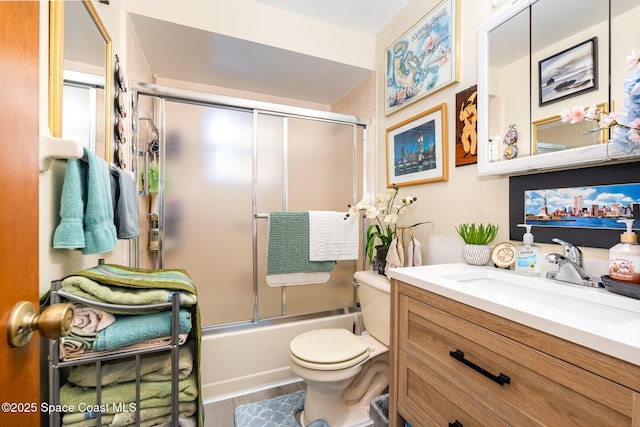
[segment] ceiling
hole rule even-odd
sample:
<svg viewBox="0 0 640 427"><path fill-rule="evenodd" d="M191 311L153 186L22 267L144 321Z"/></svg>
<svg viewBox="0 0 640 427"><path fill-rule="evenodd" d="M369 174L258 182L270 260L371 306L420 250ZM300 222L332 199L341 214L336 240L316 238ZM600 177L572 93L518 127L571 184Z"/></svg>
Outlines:
<svg viewBox="0 0 640 427"><path fill-rule="evenodd" d="M372 72L366 69L227 36L131 13L131 19L152 72L159 77L186 81L329 105L333 103L364 80ZM331 24L371 35L377 34L410 0L254 0L254 1Z"/></svg>

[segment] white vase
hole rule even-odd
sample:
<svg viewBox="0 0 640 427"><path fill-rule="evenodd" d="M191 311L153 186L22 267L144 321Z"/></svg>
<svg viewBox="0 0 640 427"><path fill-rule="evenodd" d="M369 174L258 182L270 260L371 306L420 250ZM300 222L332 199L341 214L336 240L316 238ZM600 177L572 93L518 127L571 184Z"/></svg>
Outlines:
<svg viewBox="0 0 640 427"><path fill-rule="evenodd" d="M489 261L491 252L491 248L489 245L465 244L463 247L463 257L465 261L469 264L474 265L484 265Z"/></svg>

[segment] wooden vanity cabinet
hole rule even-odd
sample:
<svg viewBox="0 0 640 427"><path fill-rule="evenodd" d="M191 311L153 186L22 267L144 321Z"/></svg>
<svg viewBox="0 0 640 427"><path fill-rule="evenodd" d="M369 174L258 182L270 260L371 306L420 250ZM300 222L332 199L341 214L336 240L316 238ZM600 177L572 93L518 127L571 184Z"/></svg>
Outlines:
<svg viewBox="0 0 640 427"><path fill-rule="evenodd" d="M640 367L554 336L396 280L392 280L391 309L390 426L404 427L405 420L413 427L430 426L459 427L484 426L599 426L640 426Z"/></svg>

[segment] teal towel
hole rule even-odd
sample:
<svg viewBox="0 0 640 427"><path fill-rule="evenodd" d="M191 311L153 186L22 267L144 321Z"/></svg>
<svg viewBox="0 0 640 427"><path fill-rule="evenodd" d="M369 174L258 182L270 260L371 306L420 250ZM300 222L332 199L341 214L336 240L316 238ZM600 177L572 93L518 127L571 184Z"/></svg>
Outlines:
<svg viewBox="0 0 640 427"><path fill-rule="evenodd" d="M306 272L332 272L335 267L335 261L309 261L309 215L307 211L301 212L284 212L280 211L269 213L269 234L267 268L267 275Z"/></svg>
<svg viewBox="0 0 640 427"><path fill-rule="evenodd" d="M61 220L54 233L53 246L57 249L79 249L85 247L85 240L83 222L85 198L82 182L81 160L71 159L68 162L63 185L60 204L60 214Z"/></svg>
<svg viewBox="0 0 640 427"><path fill-rule="evenodd" d="M82 250L82 254L96 254L111 251L118 243L114 221L109 167L106 162L96 156L90 151L85 148L85 154L88 158L87 179L87 197L84 220L85 232L85 246Z"/></svg>
<svg viewBox="0 0 640 427"><path fill-rule="evenodd" d="M168 310L163 312L141 315L119 316L115 322L106 328L100 331L92 347L93 350L111 350L143 341L170 336L171 330L172 313ZM191 329L191 319L190 312L184 309L179 312L179 333L188 333Z"/></svg>
<svg viewBox="0 0 640 427"><path fill-rule="evenodd" d="M92 152L85 148L84 153L86 161L71 158L68 162L62 191L60 213L61 221L54 233L53 247L57 249L81 249L83 254L96 254L111 251L118 243L114 221L109 168L105 161L95 156Z"/></svg>

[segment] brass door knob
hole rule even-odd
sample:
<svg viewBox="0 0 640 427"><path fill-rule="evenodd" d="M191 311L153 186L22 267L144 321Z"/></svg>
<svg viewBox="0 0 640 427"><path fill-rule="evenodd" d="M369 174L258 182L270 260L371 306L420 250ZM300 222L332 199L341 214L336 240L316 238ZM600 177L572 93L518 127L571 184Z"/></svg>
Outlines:
<svg viewBox="0 0 640 427"><path fill-rule="evenodd" d="M15 305L8 319L7 332L7 338L11 347L21 347L25 345L29 342L34 331L38 330L43 338L53 339L69 335L72 327L75 313L73 304L54 304L44 309L41 314L37 314L34 305L30 302L23 301Z"/></svg>

